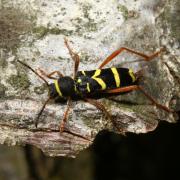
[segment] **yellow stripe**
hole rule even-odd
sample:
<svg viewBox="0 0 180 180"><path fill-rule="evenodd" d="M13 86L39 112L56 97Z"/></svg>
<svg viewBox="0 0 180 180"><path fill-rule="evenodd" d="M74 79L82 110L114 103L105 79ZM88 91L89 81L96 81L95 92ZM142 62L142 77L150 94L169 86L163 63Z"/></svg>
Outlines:
<svg viewBox="0 0 180 180"><path fill-rule="evenodd" d="M76 81L79 83L83 82L82 81L80 78Z"/></svg>
<svg viewBox="0 0 180 180"><path fill-rule="evenodd" d="M58 84L58 80L54 80L55 87L57 92L58 92L59 96L63 97L62 96L62 91L61 93L60 88Z"/></svg>
<svg viewBox="0 0 180 180"><path fill-rule="evenodd" d="M74 91L77 92L77 88L75 84L74 89Z"/></svg>
<svg viewBox="0 0 180 180"><path fill-rule="evenodd" d="M87 85L87 91L90 92L91 90L90 91L90 86L88 82Z"/></svg>
<svg viewBox="0 0 180 180"><path fill-rule="evenodd" d="M113 73L116 84L116 87L120 87L120 79L119 74L116 68L111 68L111 69Z"/></svg>
<svg viewBox="0 0 180 180"><path fill-rule="evenodd" d="M81 71L84 76L86 75L84 71Z"/></svg>
<svg viewBox="0 0 180 180"><path fill-rule="evenodd" d="M136 80L136 77L135 77L133 72L132 69L129 69L129 74L131 77L133 82L137 81Z"/></svg>
<svg viewBox="0 0 180 180"><path fill-rule="evenodd" d="M97 76L99 76L101 72L101 70L99 69L97 69L92 77L92 79L96 80L97 81L100 86L101 84L102 90L105 90L106 89L106 85L104 81L100 78L97 78Z"/></svg>

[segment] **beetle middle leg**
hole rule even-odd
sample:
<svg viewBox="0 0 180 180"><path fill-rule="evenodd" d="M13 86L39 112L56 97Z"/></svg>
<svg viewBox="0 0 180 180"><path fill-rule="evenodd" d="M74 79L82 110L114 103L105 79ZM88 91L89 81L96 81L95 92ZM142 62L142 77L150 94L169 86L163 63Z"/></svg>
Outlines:
<svg viewBox="0 0 180 180"><path fill-rule="evenodd" d="M66 124L67 120L70 109L72 101L71 98L68 98L67 102L67 106L65 112L63 116L63 118L60 123L59 128L61 134L64 130L65 122Z"/></svg>
<svg viewBox="0 0 180 180"><path fill-rule="evenodd" d="M98 109L102 111L108 118L112 120L112 118L110 114L106 109L103 104L93 99L87 98L83 98L85 102L89 102L88 103L93 105ZM64 131L64 127L66 122L67 122L68 114L69 113L72 101L70 98L69 98L67 102L67 105L66 110L63 116L63 119L61 120L59 128L61 133Z"/></svg>

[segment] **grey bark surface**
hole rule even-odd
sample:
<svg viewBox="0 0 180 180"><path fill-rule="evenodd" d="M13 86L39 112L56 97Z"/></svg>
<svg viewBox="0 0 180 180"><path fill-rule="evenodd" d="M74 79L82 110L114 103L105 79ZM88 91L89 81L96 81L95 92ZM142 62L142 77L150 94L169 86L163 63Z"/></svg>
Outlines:
<svg viewBox="0 0 180 180"><path fill-rule="evenodd" d="M133 69L135 72L143 68L143 77L140 82L146 91L160 103L167 106L176 111L180 111L180 57L179 44L180 40L179 27L179 13L180 5L179 1L170 0L146 1L142 0L126 2L122 0L116 1L110 0L98 1L94 0L90 1L50 1L46 0L40 1L19 0L7 1L0 1L0 143L10 145L8 146L30 144L40 148L43 152L49 156L65 156L74 157L81 151L89 146L93 141L99 131L107 129L116 133L128 132L139 133L146 133L155 129L160 121L167 121L174 124L178 119L177 114L168 113L151 104L149 100L140 92L138 91L106 99L105 98L98 100L105 105L107 109L112 115L114 123L103 115L104 114L93 106L82 101L74 102L63 133L59 133L59 125L67 104L61 104L49 103L46 107L41 117L37 129L33 123L43 104L48 96L48 91L41 80L32 72L17 62L17 58L29 65L34 69L40 68L48 72L58 70L67 75L72 75L73 71L73 63L64 44L63 38L67 36L71 46L80 56L80 70L89 70L96 69L107 56L120 47L127 47L149 55L161 48L165 47L166 51L149 63L141 61L133 63L129 62L136 60L140 60L140 57L125 52L116 58L106 66L127 67ZM48 80L49 83L53 81Z"/></svg>

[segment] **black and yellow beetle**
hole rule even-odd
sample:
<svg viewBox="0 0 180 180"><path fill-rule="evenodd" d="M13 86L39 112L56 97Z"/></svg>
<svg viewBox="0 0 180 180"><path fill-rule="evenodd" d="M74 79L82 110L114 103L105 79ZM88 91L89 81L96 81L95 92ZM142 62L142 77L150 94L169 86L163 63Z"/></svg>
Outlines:
<svg viewBox="0 0 180 180"><path fill-rule="evenodd" d="M134 73L131 69L125 68L118 68L114 67L103 69L102 68L114 58L124 50L137 55L141 56L145 61L151 61L154 57L158 56L162 49L160 51L156 52L149 56L124 47L119 48L106 58L100 66L96 70L84 71L78 71L79 64L80 60L78 54L74 53L70 47L66 39L65 40L65 44L69 52L69 53L75 64L73 77L67 76L63 76L59 71L55 71L48 74L44 71L40 69L39 70L40 73L38 73L31 68L31 67L24 63L18 60L22 64L30 69L44 81L47 85L49 89L49 97L44 104L37 118L36 123L36 127L38 123L38 120L44 109L46 105L50 99L58 100L67 101L67 108L65 112L62 120L60 124L60 131L62 132L64 129L64 123L66 122L72 99L81 99L94 105L108 116L111 117L110 115L104 106L93 98L103 94L117 94L123 92L127 92L135 90L139 90L154 104L158 107L168 112L174 112L167 107L160 104L152 97L138 84L138 80L140 75L140 71ZM50 84L43 78L46 77L54 80L54 82ZM58 78L52 77L56 73L60 77Z"/></svg>

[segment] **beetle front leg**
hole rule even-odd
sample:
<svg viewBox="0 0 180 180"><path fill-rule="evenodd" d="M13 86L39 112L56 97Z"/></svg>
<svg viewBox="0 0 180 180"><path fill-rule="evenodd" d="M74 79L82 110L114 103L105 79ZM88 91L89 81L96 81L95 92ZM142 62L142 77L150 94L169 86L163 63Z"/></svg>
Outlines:
<svg viewBox="0 0 180 180"><path fill-rule="evenodd" d="M43 70L39 68L38 71L44 76L50 79L58 79L52 76L55 74L56 74L60 77L63 77L63 74L59 71L54 71L48 74Z"/></svg>

